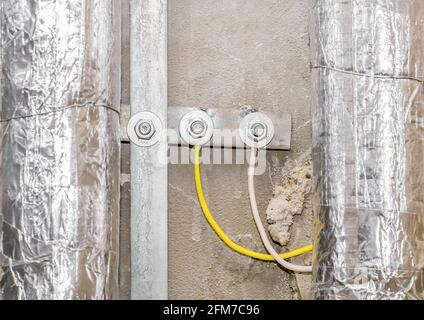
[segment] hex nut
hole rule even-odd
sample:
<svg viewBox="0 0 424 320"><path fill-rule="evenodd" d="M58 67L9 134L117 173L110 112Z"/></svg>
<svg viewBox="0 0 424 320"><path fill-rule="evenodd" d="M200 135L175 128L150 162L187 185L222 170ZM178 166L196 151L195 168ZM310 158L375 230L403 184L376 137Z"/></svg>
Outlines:
<svg viewBox="0 0 424 320"><path fill-rule="evenodd" d="M270 144L275 135L275 129L272 121L266 114L259 112L254 112L244 116L240 124L239 131L239 135L241 139L247 146L256 148L260 149L265 148Z"/></svg>
<svg viewBox="0 0 424 320"><path fill-rule="evenodd" d="M248 136L254 141L259 142L267 138L268 132L268 126L265 124L261 122L254 122L249 125L248 130Z"/></svg>
<svg viewBox="0 0 424 320"><path fill-rule="evenodd" d="M144 148L153 146L160 142L166 132L163 124L160 118L155 114L151 112L145 111L147 112L140 112L132 116L129 121L127 127L127 133L130 141L135 145Z"/></svg>
<svg viewBox="0 0 424 320"><path fill-rule="evenodd" d="M213 136L214 132L214 124L212 118L206 111L202 110L195 110L184 115L180 121L179 130L180 136L182 141L190 145L204 145L210 142Z"/></svg>
<svg viewBox="0 0 424 320"><path fill-rule="evenodd" d="M135 127L136 134L139 139L144 140L149 140L153 138L153 137L156 133L156 129L154 123L150 120L140 120Z"/></svg>
<svg viewBox="0 0 424 320"><path fill-rule="evenodd" d="M200 118L196 118L189 122L187 126L187 131L189 132L190 136L194 138L195 139L199 139L203 138L206 134L208 130L208 126L206 122L202 119Z"/></svg>

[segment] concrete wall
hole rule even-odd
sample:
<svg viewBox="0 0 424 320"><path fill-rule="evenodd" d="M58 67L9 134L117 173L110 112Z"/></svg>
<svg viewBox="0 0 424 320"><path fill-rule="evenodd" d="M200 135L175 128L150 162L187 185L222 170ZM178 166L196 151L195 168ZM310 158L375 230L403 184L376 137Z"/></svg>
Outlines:
<svg viewBox="0 0 424 320"><path fill-rule="evenodd" d="M280 189L287 170L295 168L298 160L307 157L311 147L310 112L310 69L308 28L308 15L312 0L169 0L169 105L208 106L219 108L237 108L248 105L265 110L292 113L294 119L293 148L292 152L272 152L268 154L268 168L266 174L257 178L257 194L260 208L264 215L276 189L277 196L281 196ZM193 185L192 167L185 165L171 165L169 176L169 191L170 299L283 299L306 298L310 276L295 277L271 263L263 263L239 256L225 247L207 225L198 206ZM251 216L248 199L246 167L238 165L209 165L203 171L206 196L217 219L233 239L253 249L264 251ZM122 216L121 269L122 298L129 297L129 234L128 229L129 205L128 183L123 182ZM311 218L309 210L305 215L294 216L289 249L308 243L311 231ZM128 90L128 65L124 65L124 88L123 103L129 103ZM123 174L129 174L129 147L123 146ZM124 40L124 55L128 54L128 40Z"/></svg>

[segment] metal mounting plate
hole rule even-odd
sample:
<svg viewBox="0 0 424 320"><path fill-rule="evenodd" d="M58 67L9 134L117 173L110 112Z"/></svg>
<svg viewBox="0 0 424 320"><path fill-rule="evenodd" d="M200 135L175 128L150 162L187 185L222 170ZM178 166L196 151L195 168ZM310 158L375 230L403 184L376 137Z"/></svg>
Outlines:
<svg viewBox="0 0 424 320"><path fill-rule="evenodd" d="M207 112L211 117L214 123L215 132L212 140L204 146L230 148L247 148L242 140L239 133L240 125L246 116L257 111L247 107L237 108L204 108L186 107L170 106L168 109L168 139L170 145L187 145L187 143L183 140L179 134L179 129L180 123L184 116L189 113L194 111L203 110ZM270 150L291 150L292 126L292 115L282 112L269 112L261 110L257 110L266 115L273 121L275 132L274 137L267 147ZM126 129L129 116L126 114L127 106L122 106L121 126ZM125 129L122 137L123 141L129 141Z"/></svg>

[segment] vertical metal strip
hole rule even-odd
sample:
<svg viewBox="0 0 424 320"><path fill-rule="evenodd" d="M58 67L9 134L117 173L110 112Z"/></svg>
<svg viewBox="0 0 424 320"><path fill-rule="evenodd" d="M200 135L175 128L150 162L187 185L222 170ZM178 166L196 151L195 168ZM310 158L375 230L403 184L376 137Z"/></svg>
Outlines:
<svg viewBox="0 0 424 320"><path fill-rule="evenodd" d="M168 299L168 267L167 188L167 143L165 139L154 147L142 148L133 145L131 149L131 232L132 300ZM130 4L131 24L131 114L134 115L142 111L150 111L160 117L165 128L167 123L167 0L131 0Z"/></svg>

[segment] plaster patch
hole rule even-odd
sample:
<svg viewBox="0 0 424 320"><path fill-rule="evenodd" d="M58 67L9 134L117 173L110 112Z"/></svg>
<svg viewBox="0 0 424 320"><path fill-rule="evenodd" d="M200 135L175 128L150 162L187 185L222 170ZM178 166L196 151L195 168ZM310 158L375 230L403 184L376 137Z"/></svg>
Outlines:
<svg viewBox="0 0 424 320"><path fill-rule="evenodd" d="M267 220L270 225L269 229L272 239L283 246L288 245L290 240L290 231L294 221L294 217L303 214L305 210L311 210L310 197L312 190L312 166L311 159L307 157L307 160L301 161L293 165L291 162L287 167L294 167L283 177L281 186L276 186L274 191L275 195L269 204L267 211Z"/></svg>

